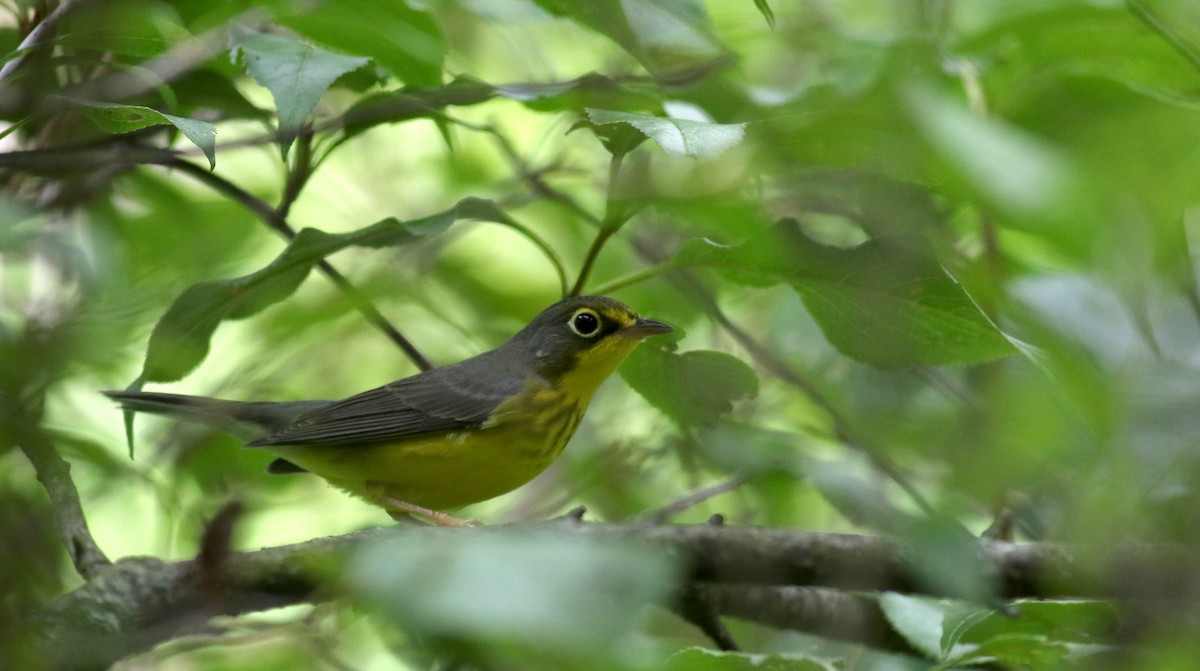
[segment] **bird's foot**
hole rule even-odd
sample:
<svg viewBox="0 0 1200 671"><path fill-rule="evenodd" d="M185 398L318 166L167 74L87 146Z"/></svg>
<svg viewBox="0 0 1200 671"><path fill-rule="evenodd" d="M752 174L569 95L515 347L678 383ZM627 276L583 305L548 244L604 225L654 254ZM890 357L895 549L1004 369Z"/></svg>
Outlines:
<svg viewBox="0 0 1200 671"><path fill-rule="evenodd" d="M453 516L443 512L423 507L385 495L377 496L377 500L394 520L398 522L413 522L415 517L425 520L437 526L465 528L478 526L482 523L476 519L466 519Z"/></svg>

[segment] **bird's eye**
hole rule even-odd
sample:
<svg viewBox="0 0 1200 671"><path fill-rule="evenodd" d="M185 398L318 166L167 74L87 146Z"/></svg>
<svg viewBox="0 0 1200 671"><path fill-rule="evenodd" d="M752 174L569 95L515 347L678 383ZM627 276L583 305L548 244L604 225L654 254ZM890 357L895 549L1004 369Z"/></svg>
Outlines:
<svg viewBox="0 0 1200 671"><path fill-rule="evenodd" d="M572 331L577 335L584 338L590 338L595 336L599 333L600 325L600 320L598 316L594 311L587 309L580 309L574 313L568 323Z"/></svg>

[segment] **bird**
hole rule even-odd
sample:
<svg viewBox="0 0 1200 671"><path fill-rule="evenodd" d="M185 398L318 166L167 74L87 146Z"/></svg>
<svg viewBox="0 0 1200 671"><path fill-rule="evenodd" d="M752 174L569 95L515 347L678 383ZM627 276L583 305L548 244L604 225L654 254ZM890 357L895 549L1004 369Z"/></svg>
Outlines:
<svg viewBox="0 0 1200 671"><path fill-rule="evenodd" d="M245 447L266 450L276 457L266 469L272 474L313 473L333 486L383 508L396 520L448 526L473 526L479 521L459 518L447 512L510 492L537 476L559 456L577 428L596 389L646 337L672 332L671 325L642 317L624 303L606 296L569 297L544 309L530 323L497 348L456 363L428 370L340 400L240 401L146 391L104 391L126 411L151 413L209 425L247 440Z"/></svg>

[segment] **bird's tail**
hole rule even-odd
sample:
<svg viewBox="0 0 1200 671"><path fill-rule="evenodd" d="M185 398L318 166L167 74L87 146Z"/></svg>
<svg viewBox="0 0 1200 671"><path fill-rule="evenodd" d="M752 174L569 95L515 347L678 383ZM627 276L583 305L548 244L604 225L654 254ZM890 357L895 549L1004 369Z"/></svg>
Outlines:
<svg viewBox="0 0 1200 671"><path fill-rule="evenodd" d="M204 397L152 392L114 391L103 391L105 395L119 403L125 410L157 414L207 425L227 433L251 440L273 433L290 424L298 415L326 404L328 401L270 402L241 402Z"/></svg>

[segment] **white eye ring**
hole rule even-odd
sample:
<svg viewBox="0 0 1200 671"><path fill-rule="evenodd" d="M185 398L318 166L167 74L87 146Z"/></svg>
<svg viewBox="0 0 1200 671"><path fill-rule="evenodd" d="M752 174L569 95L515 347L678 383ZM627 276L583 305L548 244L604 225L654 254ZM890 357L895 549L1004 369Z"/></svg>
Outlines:
<svg viewBox="0 0 1200 671"><path fill-rule="evenodd" d="M600 334L602 321L598 314L595 311L588 308L581 308L574 313L568 321L569 328L578 336L582 338L592 338Z"/></svg>

